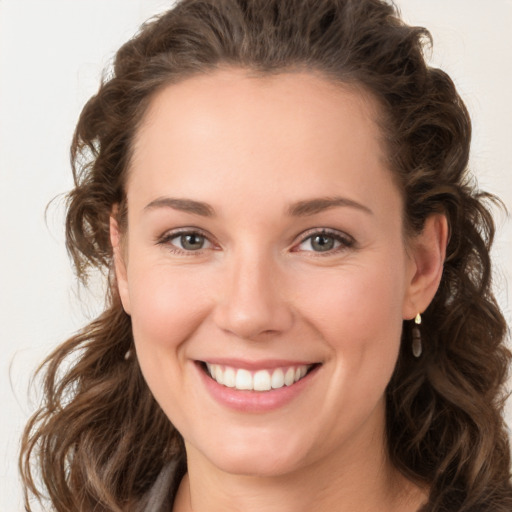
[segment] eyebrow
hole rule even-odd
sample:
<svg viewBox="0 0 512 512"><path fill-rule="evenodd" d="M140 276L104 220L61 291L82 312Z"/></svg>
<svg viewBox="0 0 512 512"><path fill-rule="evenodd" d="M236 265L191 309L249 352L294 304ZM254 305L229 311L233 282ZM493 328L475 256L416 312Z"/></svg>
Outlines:
<svg viewBox="0 0 512 512"><path fill-rule="evenodd" d="M189 199L185 199L165 197L161 197L154 200L145 206L144 210L150 210L158 208L165 207L206 217L213 217L215 214L214 210L209 204L202 202Z"/></svg>
<svg viewBox="0 0 512 512"><path fill-rule="evenodd" d="M313 215L335 207L350 207L355 208L369 214L373 215L373 211L366 206L356 201L342 197L337 196L333 197L326 197L300 201L296 202L289 206L288 210L288 214L292 216L296 216L300 217Z"/></svg>
<svg viewBox="0 0 512 512"><path fill-rule="evenodd" d="M291 216L300 217L310 216L335 207L352 207L373 215L372 210L363 204L347 198L337 196L335 197L325 197L299 201L292 204L287 208L287 214ZM207 217L215 217L215 211L213 207L207 203L189 199L162 197L154 200L144 207L144 211L163 207Z"/></svg>

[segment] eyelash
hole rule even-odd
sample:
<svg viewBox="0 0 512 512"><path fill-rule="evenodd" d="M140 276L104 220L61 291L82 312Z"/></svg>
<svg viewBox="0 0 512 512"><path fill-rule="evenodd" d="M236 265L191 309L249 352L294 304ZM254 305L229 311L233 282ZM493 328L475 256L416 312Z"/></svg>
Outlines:
<svg viewBox="0 0 512 512"><path fill-rule="evenodd" d="M342 252L355 246L355 241L351 236L339 231L326 228L319 229L315 228L302 234L300 242L293 247L297 247L314 238L315 237L325 237L333 239L339 244L339 246L324 252L320 251L303 251L313 253L317 257L328 256ZM293 252L300 252L297 250L293 250Z"/></svg>
<svg viewBox="0 0 512 512"><path fill-rule="evenodd" d="M325 228L320 229L317 228L309 230L302 234L300 241L293 247L292 252L301 252L295 248L316 237L325 237L333 239L339 244L337 248L329 249L324 252L320 251L302 251L315 254L315 257L332 255L354 247L356 243L352 237L339 231ZM202 254L204 250L210 249L211 247L194 250L185 250L175 246L172 241L182 236L191 235L200 236L214 248L215 244L212 242L207 234L198 228L183 228L165 234L157 240L157 244L166 246L170 252L182 255L195 255Z"/></svg>
<svg viewBox="0 0 512 512"><path fill-rule="evenodd" d="M208 242L214 246L207 234L201 230L197 228L184 228L174 231L168 232L161 237L157 240L157 244L166 246L170 252L177 254L184 255L194 255L201 254L204 250L203 248L194 251L192 250L184 250L179 248L172 244L172 240L176 239L182 236L191 235L199 236L203 238Z"/></svg>

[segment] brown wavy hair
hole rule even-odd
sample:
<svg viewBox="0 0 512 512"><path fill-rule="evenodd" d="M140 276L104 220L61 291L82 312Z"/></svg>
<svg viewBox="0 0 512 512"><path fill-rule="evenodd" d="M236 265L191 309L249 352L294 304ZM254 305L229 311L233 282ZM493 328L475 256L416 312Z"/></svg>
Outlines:
<svg viewBox="0 0 512 512"><path fill-rule="evenodd" d="M478 190L467 172L471 127L467 111L448 74L425 64L424 49L432 43L425 28L406 26L393 5L382 0L183 0L169 11L142 26L138 34L118 50L111 71L81 113L70 150L76 187L68 195L66 228L67 247L83 283L94 267L108 273L108 295L104 313L57 349L43 362L44 401L24 430L20 460L27 512L32 495L51 504L55 511L131 511L140 505L165 463L185 453L181 437L151 396L135 357L125 360L124 355L133 345L130 318L122 309L112 268L112 249L109 238L109 214L119 204L121 222L125 208L125 182L134 137L152 96L164 86L229 65L264 74L301 70L319 73L335 83L353 84L370 92L381 103L381 123L390 165L404 198L404 224L408 234L420 233L427 217L436 211L447 215L451 232L441 285L425 314L422 329L424 352L419 360L411 355L411 322L404 322L402 345L396 369L387 390L387 435L389 455L394 465L409 479L429 488L431 494L423 512L510 512L512 505L509 441L502 414L504 400L503 389L510 360L504 341L507 329L492 292L489 252L495 230L488 202L494 198ZM40 483L36 483L34 466L40 474Z"/></svg>

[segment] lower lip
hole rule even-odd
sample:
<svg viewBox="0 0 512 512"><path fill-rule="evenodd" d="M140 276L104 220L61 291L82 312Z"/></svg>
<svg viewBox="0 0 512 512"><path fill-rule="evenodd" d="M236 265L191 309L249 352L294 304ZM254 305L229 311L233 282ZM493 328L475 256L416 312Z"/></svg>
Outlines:
<svg viewBox="0 0 512 512"><path fill-rule="evenodd" d="M281 408L290 402L305 390L310 384L317 372L319 366L314 368L304 377L290 386L284 386L280 388L267 391L243 391L221 385L207 375L200 363L195 363L203 382L213 398L219 403L232 409L243 412L250 412L259 413L272 411Z"/></svg>

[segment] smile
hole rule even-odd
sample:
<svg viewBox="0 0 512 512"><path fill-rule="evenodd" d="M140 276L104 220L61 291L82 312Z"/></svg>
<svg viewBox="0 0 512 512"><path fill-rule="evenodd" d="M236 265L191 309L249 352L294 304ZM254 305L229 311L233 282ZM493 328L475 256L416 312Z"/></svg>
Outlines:
<svg viewBox="0 0 512 512"><path fill-rule="evenodd" d="M292 385L304 378L315 365L301 365L268 369L263 369L256 371L250 371L246 369L217 364L205 363L208 375L220 385L230 388L247 391L258 391L263 392L281 388Z"/></svg>

